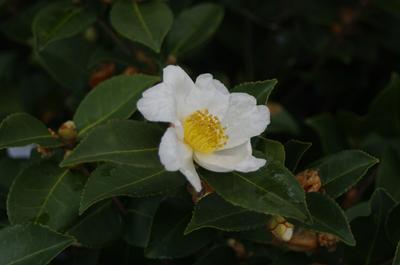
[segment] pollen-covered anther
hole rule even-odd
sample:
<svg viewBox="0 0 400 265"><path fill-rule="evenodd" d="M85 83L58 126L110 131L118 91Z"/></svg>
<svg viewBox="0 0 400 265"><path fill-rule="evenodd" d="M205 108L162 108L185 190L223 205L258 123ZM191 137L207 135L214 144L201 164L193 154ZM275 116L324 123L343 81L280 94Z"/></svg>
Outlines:
<svg viewBox="0 0 400 265"><path fill-rule="evenodd" d="M186 118L183 125L184 131L184 141L195 150L199 152L206 153L211 153L223 147L227 143L228 137L225 132L225 128L223 128L220 121L217 116L213 116L207 109L203 110L199 110L193 113Z"/></svg>

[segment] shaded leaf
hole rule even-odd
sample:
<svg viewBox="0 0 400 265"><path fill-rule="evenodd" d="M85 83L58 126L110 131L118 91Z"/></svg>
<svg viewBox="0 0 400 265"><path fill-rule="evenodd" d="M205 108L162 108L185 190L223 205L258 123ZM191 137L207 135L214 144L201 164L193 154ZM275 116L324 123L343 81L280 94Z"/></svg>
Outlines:
<svg viewBox="0 0 400 265"><path fill-rule="evenodd" d="M228 203L216 194L212 194L200 200L198 204L195 207L192 218L185 231L185 235L202 228L208 227L226 231L239 231L248 230L265 225L267 221L267 216L238 207Z"/></svg>
<svg viewBox="0 0 400 265"><path fill-rule="evenodd" d="M36 223L44 224L56 230L62 229L69 225L78 217L78 213L81 191L83 187L85 179L82 175L72 172L67 169L61 169L57 166L50 163L43 163L33 166L23 171L17 178L11 187L7 203L7 207L9 219L12 224L18 224L32 221Z"/></svg>
<svg viewBox="0 0 400 265"><path fill-rule="evenodd" d="M214 247L209 250L203 255L197 259L195 263L192 265L228 265L237 264L237 259L236 255L234 251L231 247L225 246L221 245L223 246L218 246Z"/></svg>
<svg viewBox="0 0 400 265"><path fill-rule="evenodd" d="M285 163L285 152L284 147L280 142L262 137L263 136L259 136L256 138L260 140L257 146L260 151L262 151L268 161L277 161L283 164Z"/></svg>
<svg viewBox="0 0 400 265"><path fill-rule="evenodd" d="M60 144L60 142L52 137L45 125L31 115L23 113L17 113L10 115L3 120L0 125L0 149L8 147L24 146L33 143L38 144L44 147L52 147L56 146Z"/></svg>
<svg viewBox="0 0 400 265"><path fill-rule="evenodd" d="M73 151L60 165L64 167L87 162L103 161L127 164L140 167L159 166L160 164L158 156L158 148L162 134L162 130L155 124L151 124L143 122L129 120L127 121L111 121L104 125L97 127L88 134Z"/></svg>
<svg viewBox="0 0 400 265"><path fill-rule="evenodd" d="M335 235L344 242L349 245L354 246L356 242L353 235L351 231L346 217L343 211L337 203L326 195L316 192L312 192L307 194L307 205L313 219L313 224L306 226L314 230L320 232L324 232L329 233Z"/></svg>
<svg viewBox="0 0 400 265"><path fill-rule="evenodd" d="M285 143L284 147L285 149L285 153L286 157L285 162L286 167L294 172L295 172L300 161L306 151L311 147L312 143L295 140L292 139Z"/></svg>
<svg viewBox="0 0 400 265"><path fill-rule="evenodd" d="M257 99L257 104L260 105L265 105L267 102L272 91L278 82L275 78L270 80L261 81L253 82L248 82L240 84L234 87L231 92L240 92L247 93L253 96Z"/></svg>
<svg viewBox="0 0 400 265"><path fill-rule="evenodd" d="M297 123L291 114L282 106L281 105L274 102L268 102L268 106L271 114L271 122L267 129L267 133L270 134L284 134L295 135L299 134L300 130L298 125Z"/></svg>
<svg viewBox="0 0 400 265"><path fill-rule="evenodd" d="M393 265L400 265L400 241L397 245L397 246L394 258L392 264Z"/></svg>
<svg viewBox="0 0 400 265"><path fill-rule="evenodd" d="M86 29L95 21L96 17L88 8L75 5L69 1L59 1L50 4L42 9L36 16L33 22L33 31L36 47L40 50L44 49L49 43L59 40L74 36Z"/></svg>
<svg viewBox="0 0 400 265"><path fill-rule="evenodd" d="M345 192L354 185L365 175L369 168L378 163L378 159L360 150L346 150L323 158L309 166L309 168L313 168L319 171L319 173L323 187L330 196L337 197Z"/></svg>
<svg viewBox="0 0 400 265"><path fill-rule="evenodd" d="M400 184L400 180L399 176L400 172L400 154L398 151L394 150L393 146L389 146L385 147L380 156L381 161L378 167L377 174L376 182L376 186L380 188L384 188L390 195L392 195L395 200L400 201L400 189L398 188Z"/></svg>
<svg viewBox="0 0 400 265"><path fill-rule="evenodd" d="M21 225L11 226L0 230L0 264L9 265L13 264L24 265L40 264L41 265L48 264L55 256L74 242L73 238L52 231L42 226L29 224L27 225Z"/></svg>
<svg viewBox="0 0 400 265"><path fill-rule="evenodd" d="M204 3L184 10L178 15L166 40L169 53L172 54L179 55L185 53L194 48L202 44L214 34L222 20L224 15L224 11L222 7L218 5L209 3Z"/></svg>
<svg viewBox="0 0 400 265"><path fill-rule="evenodd" d="M388 238L395 244L400 241L400 226L399 228L400 220L400 205L399 203L396 205L389 211L388 216L386 222L386 230Z"/></svg>
<svg viewBox="0 0 400 265"><path fill-rule="evenodd" d="M139 75L129 76L121 75L120 76L114 77L101 83L97 86L83 99L75 113L74 117L74 121L79 131L79 135L82 136L90 130L99 125L111 119L125 119L130 117L136 110L136 104L144 89L149 87L159 80L157 76Z"/></svg>
<svg viewBox="0 0 400 265"><path fill-rule="evenodd" d="M226 200L234 205L262 213L269 214L279 215L305 221L308 215L305 205L305 201L304 192L291 172L278 162L272 162L268 163L263 167L257 171L248 173L235 172L223 173L216 175L215 173L204 170L200 172L201 176L216 190L216 192Z"/></svg>
<svg viewBox="0 0 400 265"><path fill-rule="evenodd" d="M153 50L159 53L163 40L171 27L173 20L173 15L168 6L164 3L159 1L143 2L140 3L136 1L117 1L113 6L111 13L111 22L113 26L120 34L133 41L139 42L147 46Z"/></svg>
<svg viewBox="0 0 400 265"><path fill-rule="evenodd" d="M181 186L185 183L185 178L178 172L167 172L162 165L151 167L135 167L122 165L104 164L96 169L92 174L86 184L82 197L80 211L83 212L92 205L97 202L114 196L121 196L142 197L152 195L161 194Z"/></svg>

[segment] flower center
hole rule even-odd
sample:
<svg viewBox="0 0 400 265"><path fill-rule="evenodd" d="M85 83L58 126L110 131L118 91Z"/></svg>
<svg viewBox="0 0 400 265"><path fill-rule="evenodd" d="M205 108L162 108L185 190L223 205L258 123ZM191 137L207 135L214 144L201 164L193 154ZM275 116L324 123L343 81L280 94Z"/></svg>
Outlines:
<svg viewBox="0 0 400 265"><path fill-rule="evenodd" d="M225 145L229 137L225 133L225 128L223 128L218 118L210 114L207 109L203 110L199 110L193 113L186 118L185 118L183 126L184 130L184 141L189 145L195 150L199 152L206 153L211 153Z"/></svg>

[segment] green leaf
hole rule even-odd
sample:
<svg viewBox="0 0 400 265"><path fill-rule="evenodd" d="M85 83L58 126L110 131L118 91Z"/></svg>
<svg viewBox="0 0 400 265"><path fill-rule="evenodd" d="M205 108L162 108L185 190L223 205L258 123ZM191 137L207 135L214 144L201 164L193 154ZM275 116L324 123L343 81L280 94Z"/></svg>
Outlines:
<svg viewBox="0 0 400 265"><path fill-rule="evenodd" d="M140 167L160 166L158 155L158 148L162 135L162 130L155 124L130 120L125 121L112 121L96 128L90 132L61 164L62 167L71 166L82 163L101 161L120 163Z"/></svg>
<svg viewBox="0 0 400 265"><path fill-rule="evenodd" d="M130 1L125 0L121 1L117 1L114 5L111 11L111 23L116 30L122 35L130 40L142 43L158 53L160 50L163 40L170 29L173 22L173 15L168 6L164 3L159 1L143 2L139 3L136 1Z"/></svg>
<svg viewBox="0 0 400 265"><path fill-rule="evenodd" d="M200 172L201 176L216 190L216 192L226 200L236 206L242 207L250 210L266 214L280 215L304 221L308 216L305 204L305 198L304 191L290 171L285 168L280 162L267 162L267 165L257 171L248 173L235 172L223 173L216 175L215 173L204 170Z"/></svg>
<svg viewBox="0 0 400 265"><path fill-rule="evenodd" d="M111 119L125 119L130 117L136 110L136 104L141 95L144 90L152 85L160 79L156 76L142 75L136 75L132 76L120 75L103 82L92 90L83 100L76 111L74 117L74 121L79 131L79 135L82 136L96 126L102 124Z"/></svg>
<svg viewBox="0 0 400 265"><path fill-rule="evenodd" d="M370 203L368 202L362 202L346 210L346 215L349 222L350 222L359 217L365 217L370 215L371 214L371 210Z"/></svg>
<svg viewBox="0 0 400 265"><path fill-rule="evenodd" d="M384 148L380 157L381 162L378 167L377 173L376 184L377 187L384 188L387 192L393 196L395 200L400 201L400 189L398 188L400 183L399 175L400 173L400 153L395 151L393 147L396 145L391 146L384 147Z"/></svg>
<svg viewBox="0 0 400 265"><path fill-rule="evenodd" d="M190 209L184 208L177 204L167 201L161 205L155 217L150 241L148 246L145 250L145 255L147 258L158 259L185 257L195 252L210 242L215 238L216 234L214 230L207 230L197 231L184 236L184 232L185 228L190 219Z"/></svg>
<svg viewBox="0 0 400 265"><path fill-rule="evenodd" d="M83 187L85 179L82 175L72 172L67 169L61 169L57 166L50 163L43 163L33 166L25 170L17 177L10 190L7 205L9 219L12 224L18 224L32 221L46 225L56 230L62 229L69 225L78 217L78 213L81 191Z"/></svg>
<svg viewBox="0 0 400 265"><path fill-rule="evenodd" d="M335 235L344 242L349 245L354 246L356 242L353 235L351 231L346 217L343 211L337 203L326 195L316 192L312 192L307 194L307 200L308 208L310 212L313 219L313 224L306 226L314 230L320 232L324 232L329 233Z"/></svg>
<svg viewBox="0 0 400 265"><path fill-rule="evenodd" d="M368 169L379 162L377 159L362 151L358 150L347 150L327 156L309 166L308 168L313 168L319 171L323 188L324 188L329 195L335 198L341 195L354 185L367 173Z"/></svg>
<svg viewBox="0 0 400 265"><path fill-rule="evenodd" d="M286 157L285 162L286 167L294 172L295 172L300 161L306 151L311 147L312 143L308 142L304 142L292 139L285 143L284 147L285 149L285 153Z"/></svg>
<svg viewBox="0 0 400 265"><path fill-rule="evenodd" d="M82 197L80 211L83 212L96 202L115 196L122 196L141 197L165 193L166 192L181 186L185 183L185 178L178 172L167 172L162 165L151 167L135 167L123 165L104 164L96 169L92 174L86 184Z"/></svg>
<svg viewBox="0 0 400 265"><path fill-rule="evenodd" d="M131 199L127 207L127 215L125 224L124 237L125 241L129 244L133 246L146 248L150 239L151 231L152 226L154 217L162 199L162 197L152 197L150 198L137 198Z"/></svg>
<svg viewBox="0 0 400 265"><path fill-rule="evenodd" d="M74 36L86 29L95 22L96 16L87 8L75 5L74 5L69 1L61 1L52 3L41 10L36 16L33 22L33 31L36 47L40 50L44 49L49 43L59 40Z"/></svg>
<svg viewBox="0 0 400 265"><path fill-rule="evenodd" d="M299 126L296 121L293 117L284 107L279 104L273 102L269 102L268 105L269 108L271 113L271 121L270 125L268 125L267 129L267 133L270 134L281 134L298 135L300 132Z"/></svg>
<svg viewBox="0 0 400 265"><path fill-rule="evenodd" d="M257 99L257 104L260 105L265 105L267 102L272 91L278 82L276 79L270 79L272 80L267 80L255 82L248 82L240 84L234 87L231 92L240 92L247 93L253 96Z"/></svg>
<svg viewBox="0 0 400 265"><path fill-rule="evenodd" d="M400 241L397 245L397 246L394 258L392 264L393 265L400 265Z"/></svg>
<svg viewBox="0 0 400 265"><path fill-rule="evenodd" d="M60 144L60 142L52 137L45 125L35 118L34 117L24 113L17 113L10 115L1 122L0 127L0 149L10 147L23 146L34 143L40 145L44 147L54 147Z"/></svg>
<svg viewBox="0 0 400 265"><path fill-rule="evenodd" d="M73 243L74 239L65 235L59 234L44 227L37 225L27 224L29 225L18 225L5 228L0 231L0 264L5 265L12 265L16 264L21 265L33 265L31 264L43 265L47 264L58 254Z"/></svg>
<svg viewBox="0 0 400 265"><path fill-rule="evenodd" d="M400 220L400 203L396 205L389 211L388 216L386 222L386 230L388 238L395 244L400 241L400 226L399 228Z"/></svg>
<svg viewBox="0 0 400 265"><path fill-rule="evenodd" d="M78 222L71 227L67 232L67 234L73 236L81 244L86 247L95 248L102 248L105 244L110 242L119 238L121 234L123 222L121 217L117 210L112 207L111 201L108 201L93 208L88 211L80 218Z"/></svg>
<svg viewBox="0 0 400 265"><path fill-rule="evenodd" d="M171 54L178 55L185 53L194 48L202 44L214 34L222 20L224 15L224 9L219 5L208 3L202 4L186 9L180 13L174 22L171 31L168 35L166 40L169 53Z"/></svg>
<svg viewBox="0 0 400 265"><path fill-rule="evenodd" d="M269 161L277 161L283 164L285 163L285 152L284 147L280 142L269 139L267 139L261 136L256 137L260 140L257 146L258 149L263 152L268 162Z"/></svg>
<svg viewBox="0 0 400 265"><path fill-rule="evenodd" d="M336 152L341 151L348 148L348 144L342 130L340 130L340 126L331 114L323 113L311 118L307 119L306 123L313 129L315 130L318 135L322 145L322 148L325 154L335 153Z"/></svg>
<svg viewBox="0 0 400 265"><path fill-rule="evenodd" d="M195 207L192 218L185 231L185 234L188 234L199 229L207 227L209 228L213 228L225 231L241 231L253 229L265 225L268 217L263 214L252 212L243 208L232 205L224 200L216 194L212 194L200 200L198 204Z"/></svg>

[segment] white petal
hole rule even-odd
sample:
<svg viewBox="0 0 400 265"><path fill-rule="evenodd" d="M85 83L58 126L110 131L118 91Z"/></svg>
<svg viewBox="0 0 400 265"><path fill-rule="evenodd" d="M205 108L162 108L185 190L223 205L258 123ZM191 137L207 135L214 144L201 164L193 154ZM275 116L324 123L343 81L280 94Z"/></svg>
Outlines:
<svg viewBox="0 0 400 265"><path fill-rule="evenodd" d="M250 172L255 171L262 167L266 164L266 160L257 158L251 155L244 160L239 163L235 166L234 170L241 172Z"/></svg>
<svg viewBox="0 0 400 265"><path fill-rule="evenodd" d="M213 87L221 93L224 94L229 94L229 92L228 90L223 83L218 80L215 79L214 80L212 75L208 73L206 73L198 76L196 79L195 85L200 88L203 89L208 89L211 87Z"/></svg>
<svg viewBox="0 0 400 265"><path fill-rule="evenodd" d="M221 123L226 129L226 133L229 138L227 143L223 149L228 149L242 144L249 140L251 137L256 136L262 133L270 122L270 113L268 108L263 105L256 105L256 99L252 96L245 93L231 93L230 98L229 107L225 116Z"/></svg>
<svg viewBox="0 0 400 265"><path fill-rule="evenodd" d="M171 122L176 119L176 113L174 91L163 83L160 83L150 88L143 92L143 96L137 103L137 107L138 109L146 119L152 121Z"/></svg>
<svg viewBox="0 0 400 265"><path fill-rule="evenodd" d="M194 167L193 160L193 155L192 151L188 146L178 139L176 129L172 127L169 127L161 139L159 150L160 161L168 171L175 171L179 170L187 179L195 189L197 192L201 192L201 182L199 177Z"/></svg>
<svg viewBox="0 0 400 265"><path fill-rule="evenodd" d="M246 143L236 147L215 152L210 154L206 154L197 152L194 153L194 158L197 163L201 166L209 170L217 172L225 172L232 171L236 169L237 165L241 165L242 161L246 161L251 155L252 150L251 146L250 141L246 142Z"/></svg>
<svg viewBox="0 0 400 265"><path fill-rule="evenodd" d="M167 86L171 87L172 88L178 93L188 93L190 90L195 88L195 86L192 80L183 69L178 66L170 65L169 65L163 69L163 82L167 84Z"/></svg>

